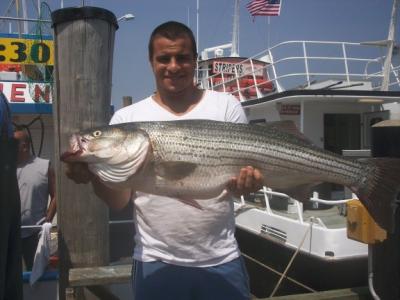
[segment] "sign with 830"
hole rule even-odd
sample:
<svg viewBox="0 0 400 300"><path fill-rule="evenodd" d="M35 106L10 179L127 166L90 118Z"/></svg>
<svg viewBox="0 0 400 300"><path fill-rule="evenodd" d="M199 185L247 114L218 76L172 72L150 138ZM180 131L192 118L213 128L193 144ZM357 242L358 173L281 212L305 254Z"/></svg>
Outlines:
<svg viewBox="0 0 400 300"><path fill-rule="evenodd" d="M0 63L34 64L38 64L53 65L53 40L36 40L32 39L12 38L0 38Z"/></svg>

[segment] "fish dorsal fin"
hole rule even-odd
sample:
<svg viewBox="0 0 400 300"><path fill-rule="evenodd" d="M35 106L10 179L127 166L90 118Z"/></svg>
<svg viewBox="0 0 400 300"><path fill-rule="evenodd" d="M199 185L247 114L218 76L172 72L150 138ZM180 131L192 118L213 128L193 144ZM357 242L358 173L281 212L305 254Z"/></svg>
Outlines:
<svg viewBox="0 0 400 300"><path fill-rule="evenodd" d="M164 178L168 180L178 180L188 176L194 171L197 166L197 164L188 162L178 161L167 161L165 162L161 162L156 164L155 169L156 174L159 176Z"/></svg>
<svg viewBox="0 0 400 300"><path fill-rule="evenodd" d="M263 123L256 123L256 125L264 126L267 128L272 128L281 132L283 132L291 135L296 137L304 142L309 143L307 144L312 144L312 142L302 133L299 130L294 122L290 120L281 120L283 121L278 121Z"/></svg>

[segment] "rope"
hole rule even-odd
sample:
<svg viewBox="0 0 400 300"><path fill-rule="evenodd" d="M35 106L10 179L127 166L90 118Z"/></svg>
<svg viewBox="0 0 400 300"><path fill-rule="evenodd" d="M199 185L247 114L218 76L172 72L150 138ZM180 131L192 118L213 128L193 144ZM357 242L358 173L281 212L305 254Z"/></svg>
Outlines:
<svg viewBox="0 0 400 300"><path fill-rule="evenodd" d="M30 126L37 121L41 122L40 123L41 129L41 135L40 140L39 151L37 156L40 157L42 151L44 139L44 133L45 129L44 127L44 123L41 117L41 115L39 115L30 122L31 123L25 124L17 124L13 122L13 124L17 130L21 130L25 129L27 132L30 139L30 142L32 154L36 156L36 155L33 142L32 135L30 130Z"/></svg>
<svg viewBox="0 0 400 300"><path fill-rule="evenodd" d="M309 226L304 235L300 244L297 248L291 259L288 264L286 268L274 289L270 296L271 297L273 297L278 289L284 277L286 277L286 275L293 262L305 240L306 237L312 228L313 222L311 222L310 226ZM316 292L315 290L314 292Z"/></svg>
<svg viewBox="0 0 400 300"><path fill-rule="evenodd" d="M287 276L280 272L264 264L250 256L247 255L242 252L242 256L256 263L274 273L278 275L284 275L286 279L299 286L311 292L317 292L317 291L306 285L288 276Z"/></svg>

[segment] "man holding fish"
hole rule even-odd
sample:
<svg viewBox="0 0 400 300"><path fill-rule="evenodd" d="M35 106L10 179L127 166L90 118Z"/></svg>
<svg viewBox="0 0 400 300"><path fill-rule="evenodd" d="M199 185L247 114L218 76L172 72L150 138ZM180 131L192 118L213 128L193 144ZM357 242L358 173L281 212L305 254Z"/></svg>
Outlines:
<svg viewBox="0 0 400 300"><path fill-rule="evenodd" d="M231 178L223 192L219 195L210 199L204 199L198 202L185 196L170 197L135 191L129 188L115 189L105 185L103 180L89 171L87 163L68 163L69 169L67 176L79 183L92 183L96 194L112 208L121 210L132 198L134 202L134 217L136 229L134 257L133 291L136 300L145 299L250 299L248 276L234 235L235 227L233 206L232 197L257 191L262 185L263 176L258 169L244 165L235 177ZM204 119L245 124L247 120L241 105L232 95L198 89L194 83L194 75L197 57L195 39L190 29L183 24L171 21L160 25L152 33L149 43L149 60L154 73L157 91L146 99L117 111L111 120L111 124L145 121L162 121ZM158 171L166 176L177 177L190 172L191 166L177 161L172 168L181 171L170 175L167 168ZM135 163L142 168L150 160L147 148L135 158Z"/></svg>

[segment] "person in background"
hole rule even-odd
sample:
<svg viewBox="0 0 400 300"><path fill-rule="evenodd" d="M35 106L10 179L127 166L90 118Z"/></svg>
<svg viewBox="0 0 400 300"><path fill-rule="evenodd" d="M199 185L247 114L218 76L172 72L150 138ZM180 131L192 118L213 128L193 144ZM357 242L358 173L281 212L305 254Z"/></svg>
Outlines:
<svg viewBox="0 0 400 300"><path fill-rule="evenodd" d="M119 209L127 205L130 199L134 201L135 241L133 272L133 287L134 299L139 300L152 299L197 300L220 299L239 300L250 299L248 275L235 238L235 223L232 197L257 191L261 186L263 179L259 171L249 166L244 166L238 175L229 182L226 190L214 199L202 200L202 210L183 203L176 199L128 190L113 190L107 187L81 163L70 163L66 175L78 183L92 182L96 194L112 208ZM111 124L139 121L160 121L190 119L206 119L230 122L246 123L247 119L239 101L230 94L200 89L193 83L197 57L195 40L192 32L186 25L171 21L158 26L152 33L149 43L149 59L155 78L157 90L153 95L116 112L111 120Z"/></svg>
<svg viewBox="0 0 400 300"><path fill-rule="evenodd" d="M21 226L34 225L40 225L46 222L52 222L56 211L55 188L55 174L49 160L36 157L31 154L31 140L26 131L22 130L18 130L13 134L18 143L17 177L21 202ZM32 270L34 259L39 238L40 229L21 228L22 246L22 256L27 270Z"/></svg>
<svg viewBox="0 0 400 300"><path fill-rule="evenodd" d="M13 137L13 129L11 123L11 114L8 105L8 101L4 95L0 90L0 188L0 300L22 300L22 276L21 253L20 228L20 205L17 180L16 172L17 152L17 143Z"/></svg>

